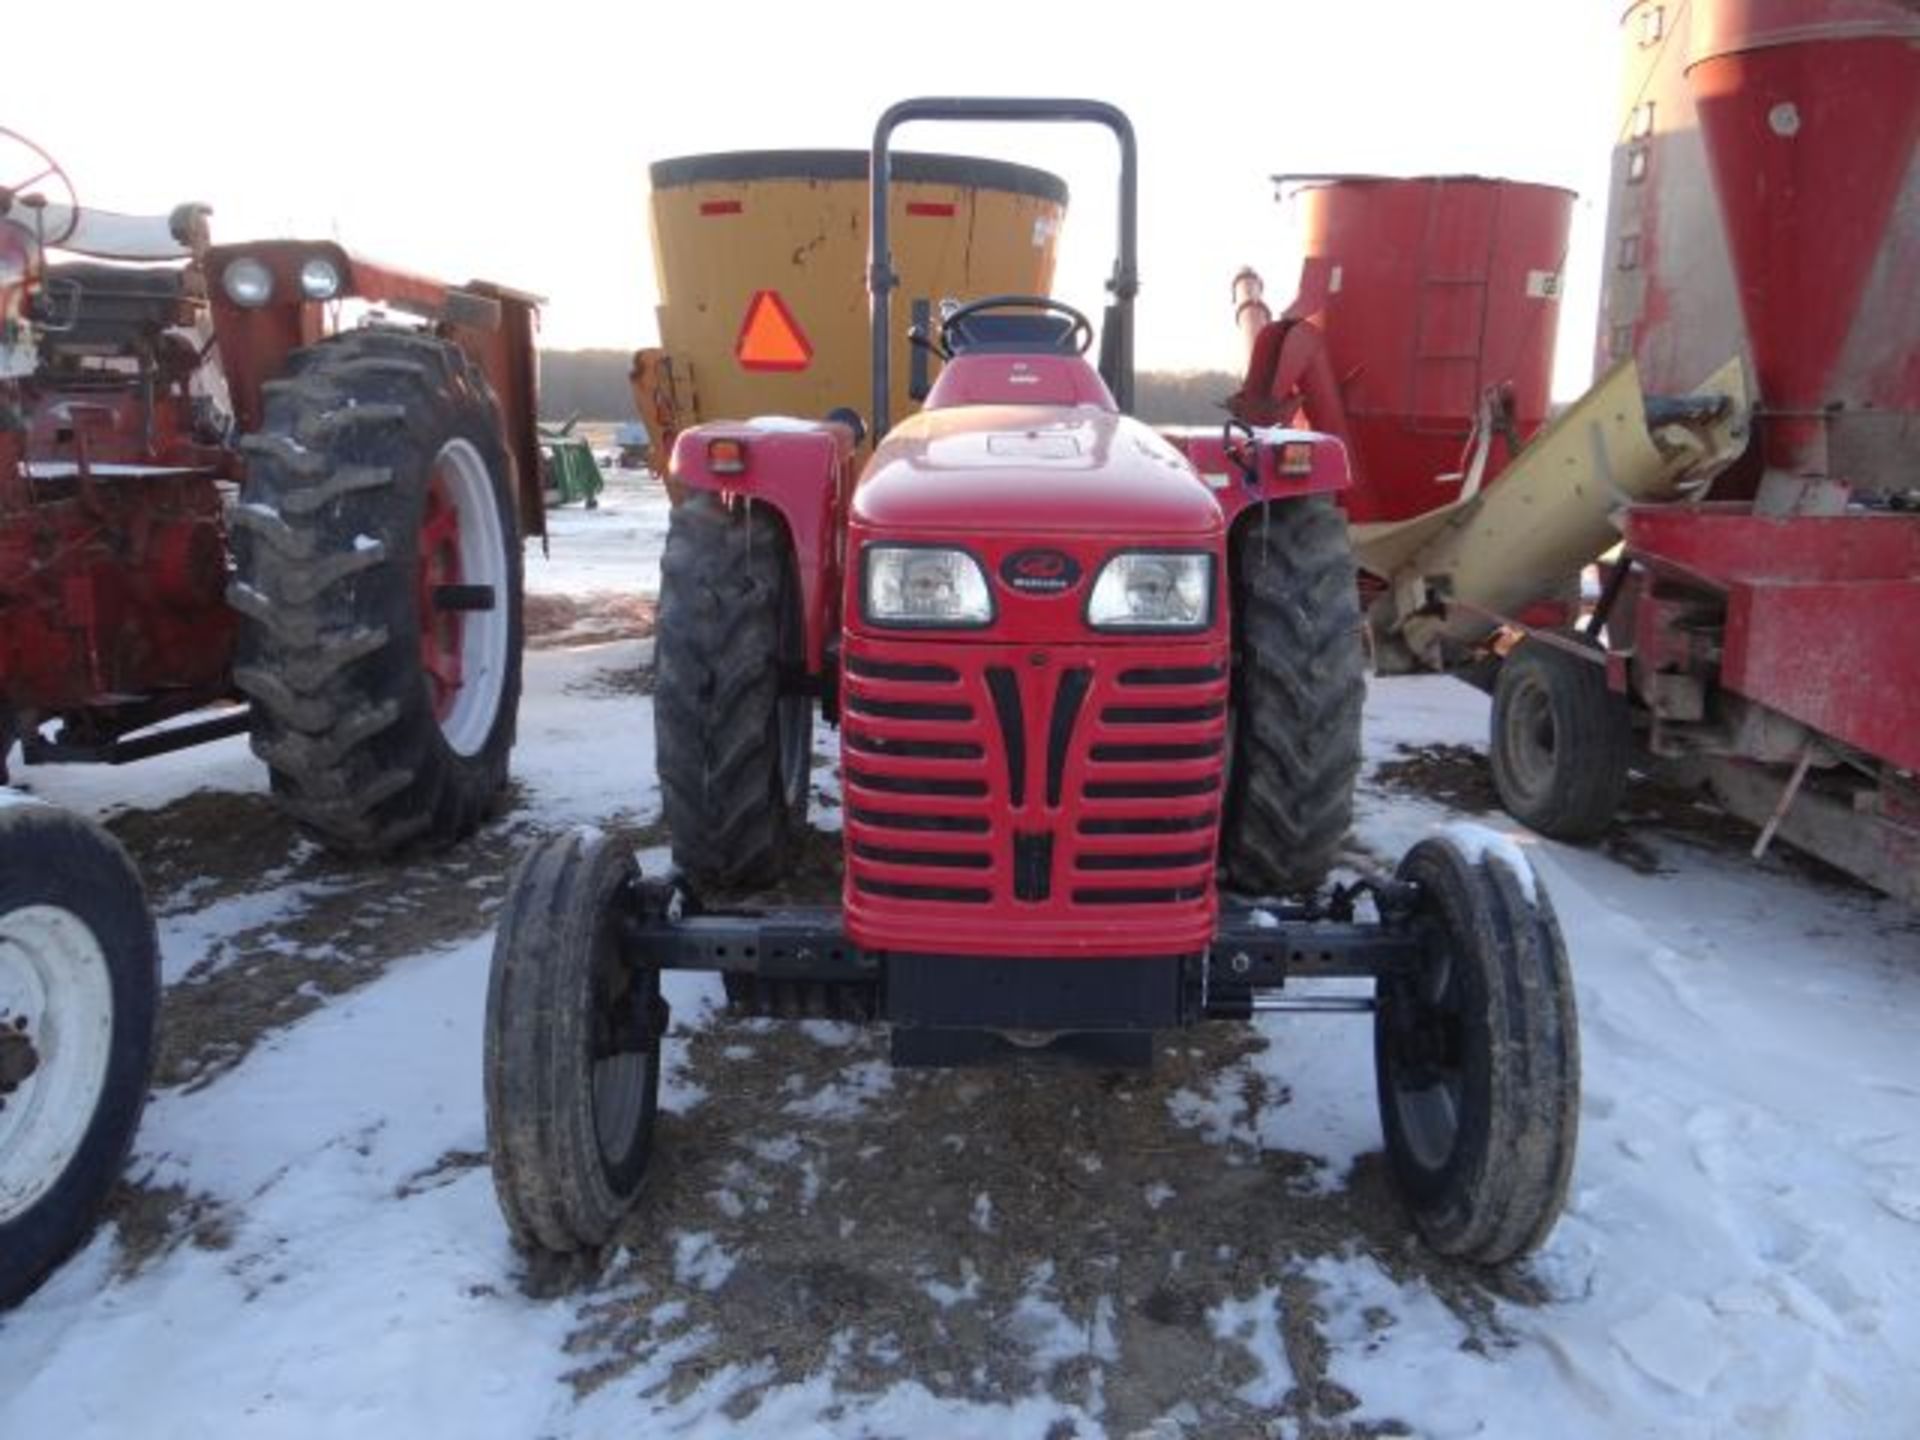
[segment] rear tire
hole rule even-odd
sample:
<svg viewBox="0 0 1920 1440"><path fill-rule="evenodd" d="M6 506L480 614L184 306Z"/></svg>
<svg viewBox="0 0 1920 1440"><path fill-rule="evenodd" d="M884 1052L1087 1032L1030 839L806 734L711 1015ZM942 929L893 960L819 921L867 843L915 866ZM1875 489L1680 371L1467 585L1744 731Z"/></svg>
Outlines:
<svg viewBox="0 0 1920 1440"><path fill-rule="evenodd" d="M1272 503L1241 526L1233 539L1236 653L1232 771L1222 831L1222 859L1234 887L1257 895L1311 891L1323 882L1351 825L1353 792L1361 760L1360 730L1365 691L1361 620L1355 569L1343 514L1329 497L1315 496Z"/></svg>
<svg viewBox="0 0 1920 1440"><path fill-rule="evenodd" d="M242 618L233 680L254 701L253 750L269 767L278 803L325 845L348 853L383 854L410 842L444 846L466 836L494 811L505 790L521 685L522 560L508 460L496 404L481 372L457 346L425 334L370 328L341 334L292 355L285 378L268 383L263 428L242 440L249 472L233 521L236 574L228 598ZM491 597L485 609L447 609L455 585L472 605L479 591Z"/></svg>
<svg viewBox="0 0 1920 1440"><path fill-rule="evenodd" d="M748 502L731 509L715 495L697 492L673 508L662 563L654 702L658 772L674 862L697 885L744 889L775 882L792 867L805 825L812 752L812 700L783 689L783 677L797 677L803 662L803 621L786 530L772 509Z"/></svg>
<svg viewBox="0 0 1920 1440"><path fill-rule="evenodd" d="M1495 787L1505 809L1529 828L1556 839L1577 842L1595 840L1609 828L1625 793L1632 747L1631 713L1626 698L1610 689L1604 666L1539 640L1526 639L1505 658L1495 681L1491 717L1490 764Z"/></svg>
<svg viewBox="0 0 1920 1440"><path fill-rule="evenodd" d="M1425 960L1416 972L1381 978L1374 1035L1377 1090L1390 1173L1424 1240L1438 1252L1489 1265L1505 1263L1540 1246L1564 1205L1576 1147L1579 1098L1579 1050L1573 986L1563 941L1546 891L1495 856L1470 857L1448 839L1427 839L1402 860L1397 878L1419 885L1430 938Z"/></svg>
<svg viewBox="0 0 1920 1440"><path fill-rule="evenodd" d="M156 934L135 870L121 847L101 829L51 807L0 799L0 1308L23 1299L90 1234L101 1204L122 1171L146 1100L153 1058L160 977Z"/></svg>
<svg viewBox="0 0 1920 1440"><path fill-rule="evenodd" d="M549 839L528 855L515 875L497 932L487 1005L484 1068L487 1137L496 1192L514 1242L523 1250L561 1255L598 1249L607 1242L639 1194L650 1157L658 1104L662 1041L670 1019L657 968L632 966L622 954L618 931L629 888L640 883L630 850L596 831L582 830Z"/></svg>

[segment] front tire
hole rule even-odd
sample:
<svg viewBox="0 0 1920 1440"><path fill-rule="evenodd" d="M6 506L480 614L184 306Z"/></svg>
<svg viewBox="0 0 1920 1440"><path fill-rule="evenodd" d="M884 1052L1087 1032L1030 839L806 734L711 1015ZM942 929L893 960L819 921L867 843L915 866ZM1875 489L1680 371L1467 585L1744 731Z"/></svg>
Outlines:
<svg viewBox="0 0 1920 1440"><path fill-rule="evenodd" d="M804 659L802 614L787 534L775 511L749 502L732 509L713 494L697 493L673 508L662 564L654 703L658 772L675 865L695 883L722 889L772 884L792 867L805 826L812 753L812 700L783 683L799 676Z"/></svg>
<svg viewBox="0 0 1920 1440"><path fill-rule="evenodd" d="M160 977L156 933L134 867L118 844L97 827L50 807L0 798L0 1308L23 1299L85 1239L129 1152L147 1096L153 1058Z"/></svg>
<svg viewBox="0 0 1920 1440"><path fill-rule="evenodd" d="M347 853L382 854L410 843L447 845L469 834L494 810L505 790L521 685L522 561L510 471L495 400L478 368L452 343L414 332L372 329L343 333L292 355L285 378L268 383L263 429L241 441L249 463L242 499L233 516L236 574L228 598L242 619L233 681L253 702L253 750L268 765L277 802L323 843Z"/></svg>
<svg viewBox="0 0 1920 1440"><path fill-rule="evenodd" d="M1355 569L1343 514L1329 497L1315 496L1272 503L1240 527L1233 541L1236 652L1232 770L1221 841L1223 862L1234 887L1257 895L1312 891L1323 882L1351 825L1353 792L1361 760L1360 732L1365 690L1360 608Z"/></svg>
<svg viewBox="0 0 1920 1440"><path fill-rule="evenodd" d="M1555 839L1581 843L1598 838L1610 826L1626 790L1632 743L1631 713L1626 698L1610 689L1604 666L1536 638L1523 641L1503 660L1494 685L1490 742L1490 769L1503 808L1529 828Z"/></svg>
<svg viewBox="0 0 1920 1440"><path fill-rule="evenodd" d="M631 851L598 831L580 830L544 841L520 865L499 921L488 996L484 1067L487 1137L496 1192L514 1242L524 1251L562 1255L595 1250L606 1243L639 1194L652 1150L661 1072L661 1045L670 1019L657 968L629 963L618 934L631 888L641 885Z"/></svg>
<svg viewBox="0 0 1920 1440"><path fill-rule="evenodd" d="M1447 838L1418 843L1401 862L1397 879L1418 885L1428 941L1425 957L1416 972L1384 976L1378 986L1375 1037L1377 1091L1390 1173L1422 1236L1438 1252L1489 1265L1505 1263L1540 1246L1564 1206L1576 1146L1579 1097L1579 1045L1572 981L1563 941L1550 903L1530 870L1523 874L1490 850L1474 856Z"/></svg>

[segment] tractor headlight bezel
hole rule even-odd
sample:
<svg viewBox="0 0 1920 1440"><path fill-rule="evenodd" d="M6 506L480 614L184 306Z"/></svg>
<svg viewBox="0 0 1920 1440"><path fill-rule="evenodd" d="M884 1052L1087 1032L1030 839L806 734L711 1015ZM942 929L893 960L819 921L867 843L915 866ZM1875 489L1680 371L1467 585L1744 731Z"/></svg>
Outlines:
<svg viewBox="0 0 1920 1440"><path fill-rule="evenodd" d="M1085 619L1090 628L1109 633L1197 633L1213 625L1215 604L1215 557L1210 551L1153 549L1116 551L1103 563L1087 595Z"/></svg>
<svg viewBox="0 0 1920 1440"><path fill-rule="evenodd" d="M304 297L312 301L324 301L336 298L341 292L343 277L339 266L329 257L322 255L308 257L301 265L298 274L299 287Z"/></svg>
<svg viewBox="0 0 1920 1440"><path fill-rule="evenodd" d="M994 600L984 567L972 552L959 546L895 542L871 542L862 548L861 611L868 624L889 629L985 629L997 619Z"/></svg>
<svg viewBox="0 0 1920 1440"><path fill-rule="evenodd" d="M255 256L246 255L235 258L227 264L222 272L221 280L223 291L232 303L242 308L253 309L262 308L272 301L275 287L273 271L270 266Z"/></svg>

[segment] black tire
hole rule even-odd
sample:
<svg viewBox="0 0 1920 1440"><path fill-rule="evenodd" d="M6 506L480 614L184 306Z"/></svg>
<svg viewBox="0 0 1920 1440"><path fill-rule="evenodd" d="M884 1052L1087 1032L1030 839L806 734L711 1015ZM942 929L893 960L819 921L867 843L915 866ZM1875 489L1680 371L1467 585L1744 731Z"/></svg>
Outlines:
<svg viewBox="0 0 1920 1440"><path fill-rule="evenodd" d="M670 1020L657 969L631 966L622 957L618 933L628 888L640 885L631 851L596 831L580 830L547 840L525 858L513 881L498 927L488 997L484 1059L487 1138L496 1193L515 1243L524 1250L560 1255L596 1250L607 1242L639 1194L651 1155L658 1101L662 1041Z"/></svg>
<svg viewBox="0 0 1920 1440"><path fill-rule="evenodd" d="M1255 894L1287 894L1312 890L1323 882L1351 825L1354 788L1360 765L1365 662L1356 574L1343 514L1328 496L1275 502L1240 526L1232 542L1235 648L1233 753L1221 841L1223 863L1234 888Z"/></svg>
<svg viewBox="0 0 1920 1440"><path fill-rule="evenodd" d="M233 681L253 702L253 750L270 768L273 792L282 807L326 846L346 853L384 854L410 843L441 846L465 837L493 812L505 794L521 684L522 560L509 462L497 406L482 374L457 346L425 334L371 328L342 334L292 354L284 378L267 383L263 428L241 441L249 466L234 524L235 577L228 599L241 618ZM467 525L497 571L491 606L505 611L505 652L446 693L465 741L443 726L421 645L424 625L493 626L492 615L453 617L422 600L423 529L441 456L485 470L498 532Z"/></svg>
<svg viewBox="0 0 1920 1440"><path fill-rule="evenodd" d="M160 975L156 933L135 869L121 847L103 831L67 813L36 804L0 800L0 1034L0 1211L0 1308L23 1299L86 1238L128 1155L146 1100L154 1054ZM102 1077L90 1117L38 1109L49 1093L33 1089L59 1073L62 1057L44 1048L51 1032L28 1013L11 1013L9 964L21 968L12 980L24 978L34 946L13 930L45 912L38 907L56 907L80 923L104 963L103 993L111 1010ZM50 1129L64 1120L85 1126L75 1144L47 1146ZM37 950L43 964L61 960L44 948ZM61 1019L75 1026L71 1008Z"/></svg>
<svg viewBox="0 0 1920 1440"><path fill-rule="evenodd" d="M1377 1089L1390 1173L1424 1240L1442 1254L1491 1265L1516 1259L1544 1242L1564 1204L1576 1147L1579 1099L1579 1043L1572 982L1562 937L1545 891L1497 858L1468 856L1451 841L1427 839L1402 860L1397 877L1420 886L1429 949L1418 972L1382 977L1374 1036Z"/></svg>
<svg viewBox="0 0 1920 1440"><path fill-rule="evenodd" d="M803 659L803 622L786 530L772 508L748 503L731 510L716 496L697 492L672 510L664 553L657 627L654 702L657 764L674 863L697 884L721 889L771 884L792 868L806 820L812 741L812 700L782 685L782 675L797 675Z"/></svg>
<svg viewBox="0 0 1920 1440"><path fill-rule="evenodd" d="M1543 641L1528 638L1507 655L1494 682L1489 758L1495 787L1505 810L1530 828L1556 839L1575 842L1594 840L1606 831L1616 814L1626 788L1633 740L1630 709L1626 697L1609 689L1604 666Z"/></svg>

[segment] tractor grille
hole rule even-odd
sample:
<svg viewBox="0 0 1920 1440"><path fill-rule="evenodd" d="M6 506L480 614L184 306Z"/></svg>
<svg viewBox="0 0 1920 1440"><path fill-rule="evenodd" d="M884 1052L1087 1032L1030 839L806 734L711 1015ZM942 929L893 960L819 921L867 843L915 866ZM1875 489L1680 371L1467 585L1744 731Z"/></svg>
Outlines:
<svg viewBox="0 0 1920 1440"><path fill-rule="evenodd" d="M1216 641L1036 647L914 640L878 642L850 635L843 661L843 756L849 929L861 944L878 949L1012 953L1183 953L1203 945L1214 920L1213 875L1222 796L1228 685L1224 646Z"/></svg>

